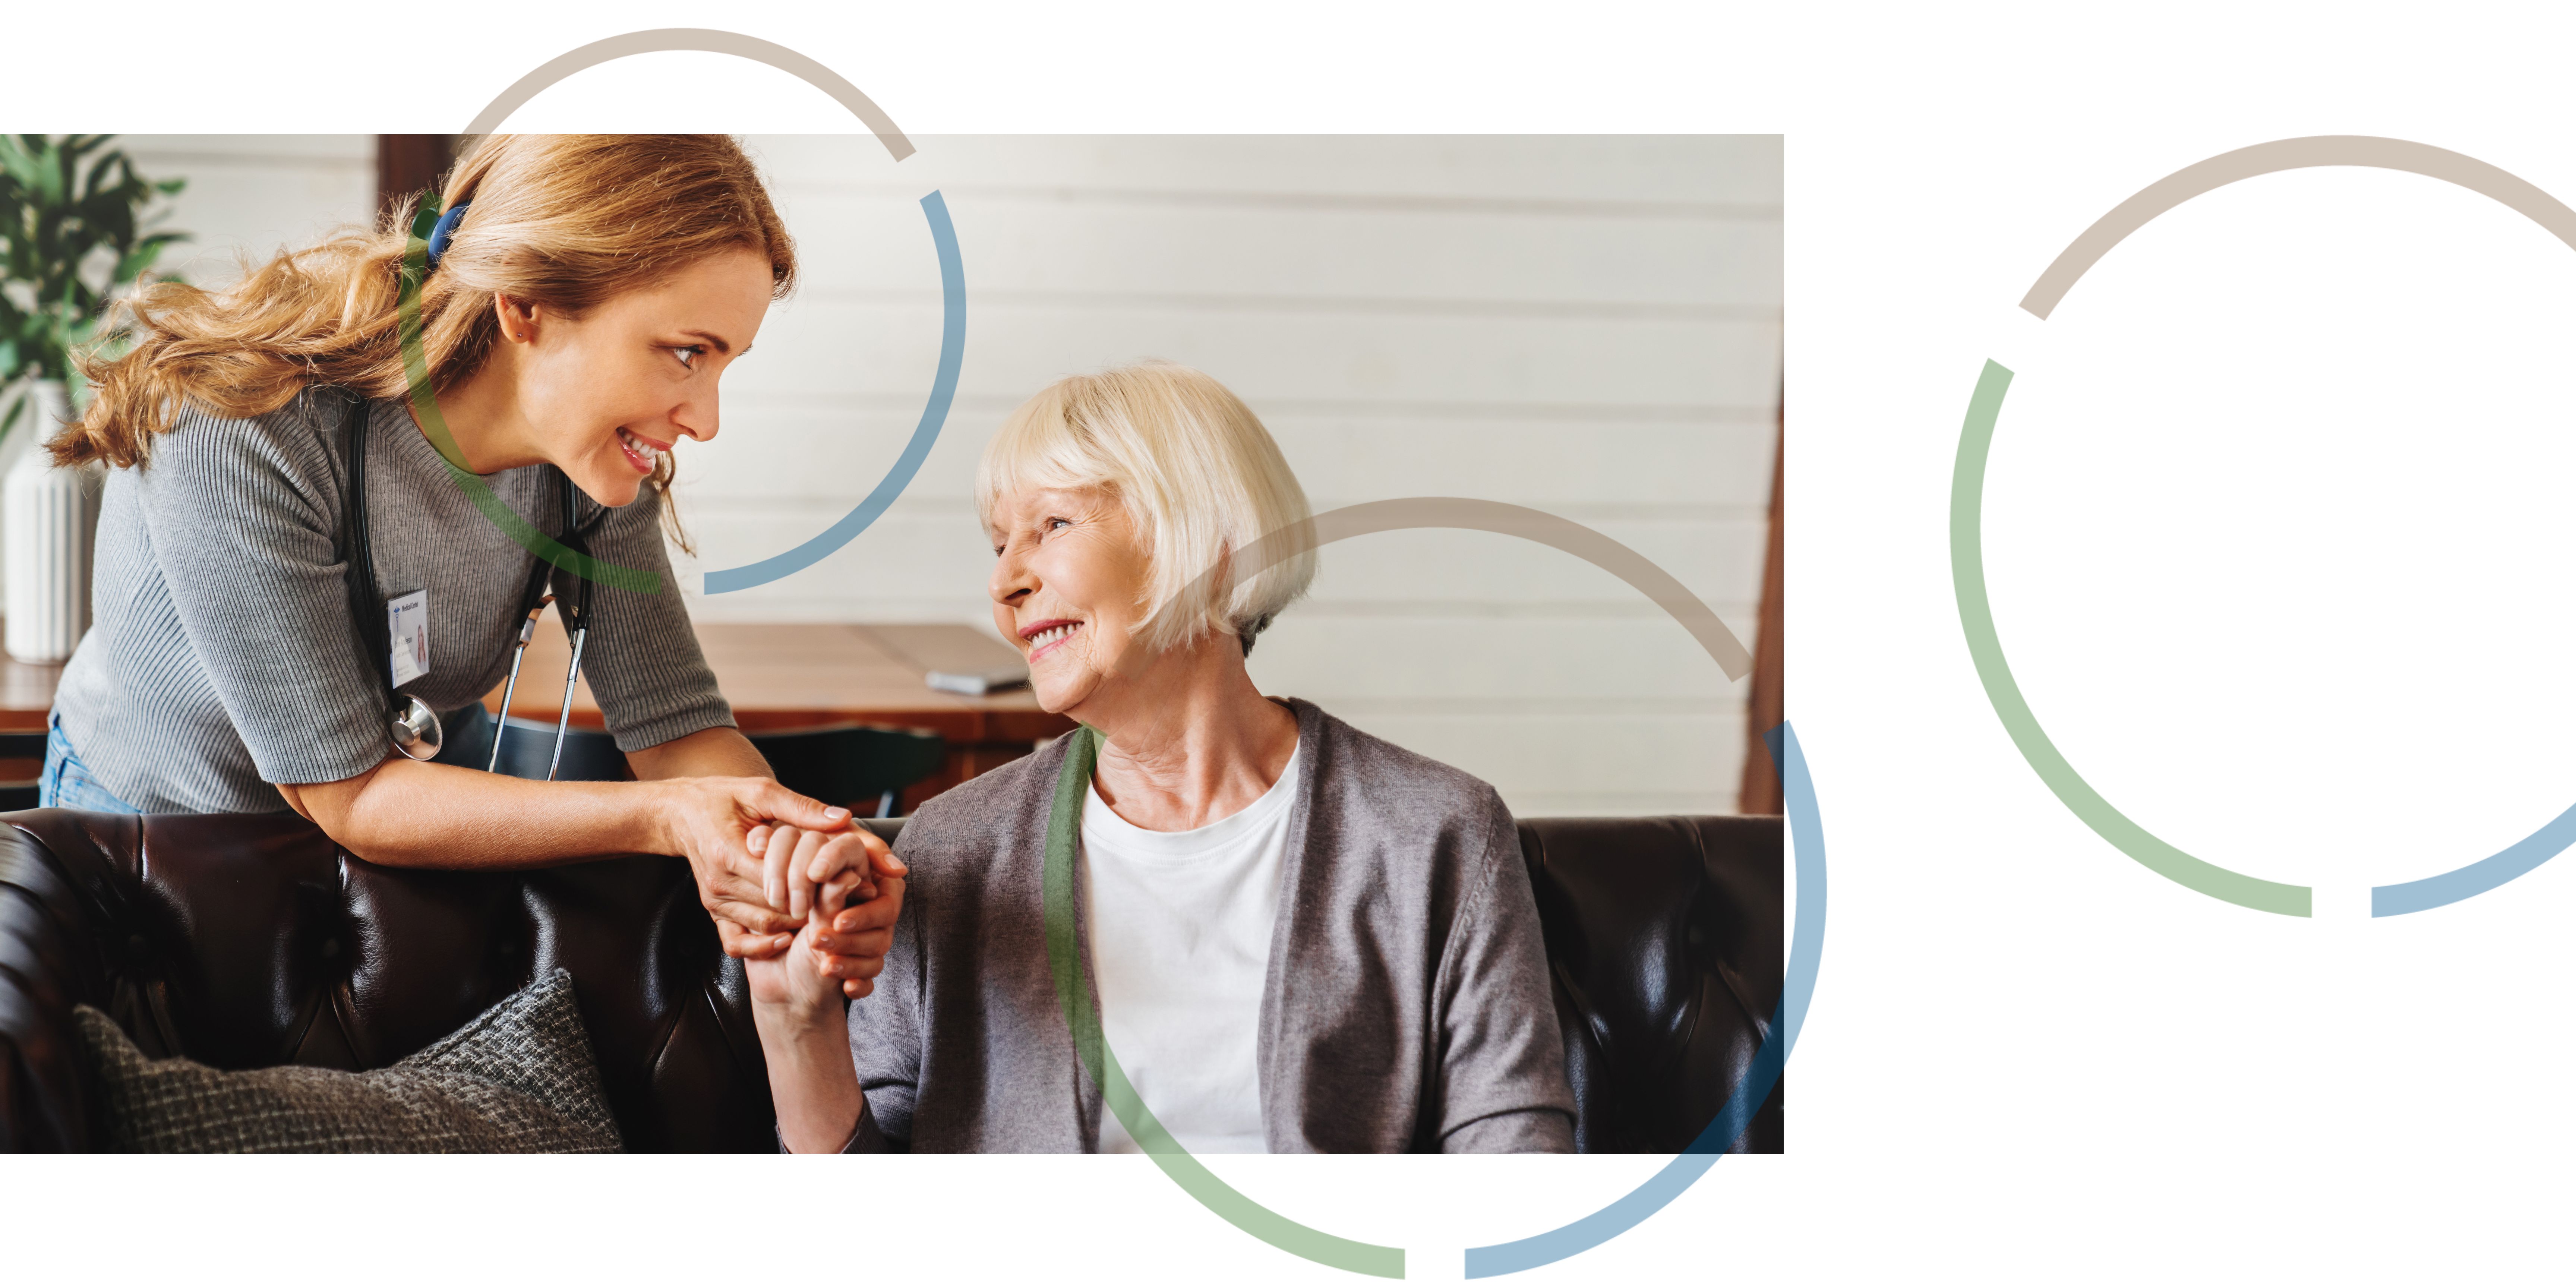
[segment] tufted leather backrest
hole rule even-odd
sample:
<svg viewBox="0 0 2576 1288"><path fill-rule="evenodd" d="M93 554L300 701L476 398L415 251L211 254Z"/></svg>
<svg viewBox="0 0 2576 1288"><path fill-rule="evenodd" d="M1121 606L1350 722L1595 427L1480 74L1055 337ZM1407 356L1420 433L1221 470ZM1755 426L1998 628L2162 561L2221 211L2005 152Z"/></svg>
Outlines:
<svg viewBox="0 0 2576 1288"><path fill-rule="evenodd" d="M557 965L570 970L608 1098L629 1150L772 1150L770 1100L740 964L723 955L682 860L636 856L511 874L385 868L354 859L294 815L141 817L40 810L6 816L16 829L0 841L0 1061L0 1147L80 1150L97 1138L69 1024L71 1005L83 1001L109 1012L149 1056L180 1054L225 1069L297 1064L349 1069L378 1068L419 1050Z"/></svg>
<svg viewBox="0 0 2576 1288"><path fill-rule="evenodd" d="M1519 830L1545 937L1570 1081L1578 1103L1577 1147L1584 1152L1676 1153L1692 1144L1748 1071L1774 1016L1783 984L1782 827L1779 816L1521 820ZM1729 1152L1780 1152L1783 1140L1781 1093L1777 1085Z"/></svg>
<svg viewBox="0 0 2576 1288"><path fill-rule="evenodd" d="M629 1150L772 1150L770 1097L740 964L722 954L681 859L633 856L510 874L385 868L358 861L294 815L142 817L39 810L1 816L0 849L0 1150L88 1149L99 1138L72 1033L71 1006L85 1001L113 1015L148 1056L183 1055L217 1067L382 1067L424 1047L547 970L570 970L610 1103ZM1586 1149L1672 1151L1690 1142L1750 1059L1779 990L1779 831L1777 819L1532 820L1521 827L1546 932ZM1778 1149L1777 1095L1738 1148ZM890 837L901 823L868 821Z"/></svg>

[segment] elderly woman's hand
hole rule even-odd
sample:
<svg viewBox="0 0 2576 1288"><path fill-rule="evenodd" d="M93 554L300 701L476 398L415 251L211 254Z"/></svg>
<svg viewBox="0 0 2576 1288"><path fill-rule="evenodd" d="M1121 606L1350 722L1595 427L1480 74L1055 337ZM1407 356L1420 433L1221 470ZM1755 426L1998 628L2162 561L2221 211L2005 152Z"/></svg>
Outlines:
<svg viewBox="0 0 2576 1288"><path fill-rule="evenodd" d="M814 943L819 956L818 967L827 977L839 980L846 996L857 1000L873 992L873 979L882 972L892 942L894 925L899 917L906 881L901 875L888 875L881 871L873 880L873 893L846 907L833 907L828 899L819 913Z"/></svg>
<svg viewBox="0 0 2576 1288"><path fill-rule="evenodd" d="M697 777L658 781L657 852L686 856L697 881L701 903L716 921L724 950L734 956L783 952L804 918L780 895L769 895L764 886L774 886L756 840L772 824L783 821L818 831L838 831L852 826L848 809L823 805L761 777Z"/></svg>
<svg viewBox="0 0 2576 1288"><path fill-rule="evenodd" d="M826 835L788 826L755 828L746 839L747 848L763 858L765 898L806 927L794 937L776 936L776 947L760 958L789 954L809 961L817 978L839 981L842 994L853 999L867 996L883 966L900 910L907 868L881 839L861 828Z"/></svg>
<svg viewBox="0 0 2576 1288"><path fill-rule="evenodd" d="M743 959L755 1009L777 1013L802 1027L809 1024L827 1005L843 1001L839 986L823 974L818 956L813 949L813 926L809 926L791 937L789 948L767 956L748 956Z"/></svg>
<svg viewBox="0 0 2576 1288"><path fill-rule="evenodd" d="M777 881L773 896L800 910L806 921L783 952L746 958L756 1024L768 1068L782 1146L800 1153L848 1147L865 1116L865 1101L852 1061L845 997L864 996L883 963L903 893L902 866L871 833L822 834L780 826L749 840Z"/></svg>

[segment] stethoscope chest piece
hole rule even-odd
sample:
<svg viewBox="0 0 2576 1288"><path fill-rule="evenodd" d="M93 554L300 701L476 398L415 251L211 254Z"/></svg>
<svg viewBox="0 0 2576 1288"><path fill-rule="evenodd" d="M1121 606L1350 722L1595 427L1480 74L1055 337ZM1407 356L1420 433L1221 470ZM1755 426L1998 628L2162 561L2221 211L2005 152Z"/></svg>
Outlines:
<svg viewBox="0 0 2576 1288"><path fill-rule="evenodd" d="M393 712L390 720L392 740L398 753L415 762L432 761L443 747L443 728L435 712L420 698L407 696L404 704Z"/></svg>
<svg viewBox="0 0 2576 1288"><path fill-rule="evenodd" d="M389 627L384 616L385 602L376 585L366 497L366 400L354 399L348 423L350 474L344 493L344 547L337 552L343 561L361 666L386 681L391 740L398 754L418 763L435 759L443 749L443 728L437 715L421 698L401 693L392 681ZM521 623L503 696L502 727L495 727L489 770L496 772L500 741L526 649L544 606L554 598L546 593L551 564L541 558L531 566L521 605ZM590 619L592 582L575 571L578 589L569 605L556 605L567 626L571 652L549 781L559 765L574 685L578 682ZM574 484L557 468L564 528L558 543L578 555L588 555L587 544L579 533Z"/></svg>

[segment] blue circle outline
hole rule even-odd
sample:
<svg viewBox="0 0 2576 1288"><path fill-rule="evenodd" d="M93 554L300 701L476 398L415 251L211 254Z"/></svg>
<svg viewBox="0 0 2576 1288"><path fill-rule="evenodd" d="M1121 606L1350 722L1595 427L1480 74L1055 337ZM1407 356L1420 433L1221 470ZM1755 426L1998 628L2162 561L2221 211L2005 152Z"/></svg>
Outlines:
<svg viewBox="0 0 2576 1288"><path fill-rule="evenodd" d="M832 98L861 121L899 164L917 151L909 139L872 100L827 65L785 45L736 32L706 28L659 28L625 33L586 43L530 71L492 99L466 128L469 135L488 134L535 95L574 74L606 62L647 53L704 52L741 58L784 71ZM962 270L955 234L941 193L935 190L920 200L929 221L942 275L943 331L940 364L921 423L888 474L853 510L821 533L783 554L742 566L704 573L701 586L707 595L746 589L794 574L845 545L874 522L909 485L936 440L953 400L963 352L965 309ZM538 533L520 534L524 522L504 507L492 520L541 557L562 566L569 554Z"/></svg>
<svg viewBox="0 0 2576 1288"><path fill-rule="evenodd" d="M1808 766L1791 724L1785 721L1765 737L1779 773L1795 858L1798 906L1783 990L1760 1048L1725 1104L1684 1152L1630 1192L1589 1215L1545 1233L1510 1242L1469 1248L1465 1253L1465 1278L1479 1279L1528 1270L1577 1255L1622 1234L1662 1209L1697 1181L1742 1133L1777 1083L1806 1019L1820 964L1826 909L1826 858L1819 813Z"/></svg>
<svg viewBox="0 0 2576 1288"><path fill-rule="evenodd" d="M1783 991L1752 1063L1716 1116L1684 1152L1635 1189L1590 1215L1538 1236L1465 1250L1466 1278L1483 1278L1534 1268L1580 1254L1634 1227L1687 1190L1741 1134L1777 1082L1806 1017L1820 961L1825 909L1825 852L1812 782L1792 726L1785 721L1765 737L1781 778L1796 862L1798 909ZM750 588L792 574L844 545L875 521L913 480L946 420L962 363L965 315L962 266L943 198L936 189L921 200L939 253L943 288L943 337L940 367L922 421L889 473L846 517L794 549L755 563L704 574L707 594ZM494 101L474 123L481 128L555 80L601 61L636 53L687 50L733 54L774 65L831 94L877 131L900 162L912 149L890 120L871 119L872 102L829 69L784 46L734 33L708 29L659 29L594 41L532 72Z"/></svg>
<svg viewBox="0 0 2576 1288"><path fill-rule="evenodd" d="M942 277L943 327L939 365L925 409L909 443L881 481L846 515L820 533L788 551L747 565L704 573L702 585L705 594L721 594L762 585L799 572L847 544L876 521L909 486L937 440L952 405L962 364L966 322L965 290L958 242L942 193L936 189L920 199L935 245Z"/></svg>
<svg viewBox="0 0 2576 1288"><path fill-rule="evenodd" d="M2415 174L2478 193L2518 213L2576 250L2576 210L2518 175L2466 154L2411 140L2365 135L2318 135L2274 140L2232 150L2188 165L2143 188L2093 222L2048 265L2018 306L2043 322L2093 265L2133 234L2178 205L2223 186L2287 170L2348 166ZM2576 842L2576 805L2527 836L2486 858L2426 878L2372 887L2372 918L2423 911L2478 896L2531 872ZM1968 429L1962 435L1962 459L1977 422L1978 404L1973 399ZM2212 893L2148 861L2145 866L2202 893ZM1990 360L1978 387L1981 400L1990 377L2004 369ZM2139 854L2108 833L2103 836L2135 858Z"/></svg>

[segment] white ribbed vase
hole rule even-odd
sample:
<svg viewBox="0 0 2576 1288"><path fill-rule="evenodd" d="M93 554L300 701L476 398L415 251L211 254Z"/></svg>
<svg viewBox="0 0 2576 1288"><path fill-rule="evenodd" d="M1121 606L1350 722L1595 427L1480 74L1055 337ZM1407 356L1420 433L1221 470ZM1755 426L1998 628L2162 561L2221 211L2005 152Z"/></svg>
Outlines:
<svg viewBox="0 0 2576 1288"><path fill-rule="evenodd" d="M51 664L68 660L89 625L92 544L102 479L94 468L55 468L41 445L56 434L71 414L66 389L57 381L36 382L17 432L32 437L0 486L5 493L5 532L0 532L0 557L5 557L5 648L10 656L24 663Z"/></svg>

